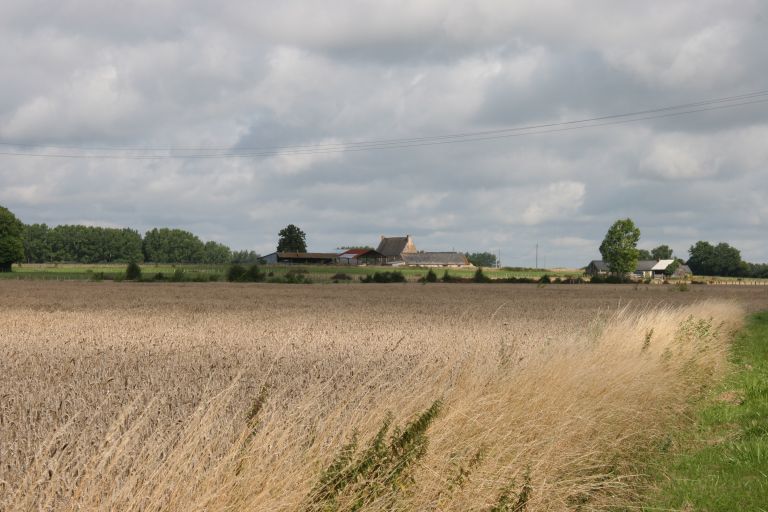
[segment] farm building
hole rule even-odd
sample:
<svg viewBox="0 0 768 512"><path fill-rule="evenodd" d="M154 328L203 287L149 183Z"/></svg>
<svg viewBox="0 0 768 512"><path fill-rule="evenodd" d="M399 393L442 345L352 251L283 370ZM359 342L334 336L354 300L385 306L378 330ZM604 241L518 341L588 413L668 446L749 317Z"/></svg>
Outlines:
<svg viewBox="0 0 768 512"><path fill-rule="evenodd" d="M262 258L267 264L333 264L338 255L334 253L308 253L286 252L276 252L267 255Z"/></svg>
<svg viewBox="0 0 768 512"><path fill-rule="evenodd" d="M675 260L642 260L638 261L632 276L639 279L662 279L669 276L664 275L666 270ZM591 276L607 275L611 272L609 266L604 260L594 260L589 263L585 269L585 273ZM689 267L685 265L680 265L671 276L675 278L683 278L692 274Z"/></svg>
<svg viewBox="0 0 768 512"><path fill-rule="evenodd" d="M402 253L403 264L409 266L432 267L464 267L471 266L465 255L457 252L418 252L414 253Z"/></svg>
<svg viewBox="0 0 768 512"><path fill-rule="evenodd" d="M585 273L591 276L606 275L611 272L608 264L602 260L593 260L585 267Z"/></svg>
<svg viewBox="0 0 768 512"><path fill-rule="evenodd" d="M634 274L636 277L645 279L652 278L664 278L667 267L672 264L675 260L639 260L637 264Z"/></svg>
<svg viewBox="0 0 768 512"><path fill-rule="evenodd" d="M376 252L381 253L388 263L398 262L402 261L402 255L405 254L416 253L417 249L410 234L403 237L386 237L382 235L378 246Z"/></svg>
<svg viewBox="0 0 768 512"><path fill-rule="evenodd" d="M375 250L371 249L350 249L340 254L336 258L337 263L344 265L371 265L384 264L386 261L386 257Z"/></svg>

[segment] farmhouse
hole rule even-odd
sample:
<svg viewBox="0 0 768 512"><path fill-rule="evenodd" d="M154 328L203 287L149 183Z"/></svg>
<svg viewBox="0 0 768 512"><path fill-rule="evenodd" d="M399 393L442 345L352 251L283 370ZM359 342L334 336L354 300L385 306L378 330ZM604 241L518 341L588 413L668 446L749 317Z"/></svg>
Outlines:
<svg viewBox="0 0 768 512"><path fill-rule="evenodd" d="M383 256L388 263L401 262L403 254L417 253L417 249L411 236L409 234L403 237L386 237L382 235L376 251Z"/></svg>
<svg viewBox="0 0 768 512"><path fill-rule="evenodd" d="M265 262L269 264L333 264L338 254L332 253L311 253L289 252L275 252L262 257Z"/></svg>

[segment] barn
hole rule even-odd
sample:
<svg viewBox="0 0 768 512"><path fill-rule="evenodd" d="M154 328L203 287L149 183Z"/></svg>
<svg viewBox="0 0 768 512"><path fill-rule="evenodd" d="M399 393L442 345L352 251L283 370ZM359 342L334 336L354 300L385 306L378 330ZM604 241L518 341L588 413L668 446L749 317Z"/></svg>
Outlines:
<svg viewBox="0 0 768 512"><path fill-rule="evenodd" d="M279 252L275 252L262 257L267 264L332 264L336 261L337 254L333 253Z"/></svg>

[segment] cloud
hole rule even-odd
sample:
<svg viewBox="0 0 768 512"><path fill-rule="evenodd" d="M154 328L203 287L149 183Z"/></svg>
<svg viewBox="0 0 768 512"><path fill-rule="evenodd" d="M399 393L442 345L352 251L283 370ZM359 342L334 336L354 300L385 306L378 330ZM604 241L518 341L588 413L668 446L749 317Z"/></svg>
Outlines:
<svg viewBox="0 0 768 512"><path fill-rule="evenodd" d="M552 184L536 192L535 196L523 213L522 219L525 224L535 225L547 221L556 220L562 216L576 214L583 203L586 188L584 183L567 181Z"/></svg>
<svg viewBox="0 0 768 512"><path fill-rule="evenodd" d="M508 264L534 265L536 241L549 265L579 265L597 256L597 243L615 219L631 216L643 231L642 243L666 243L681 251L700 238L743 243L748 259L768 261L768 245L764 233L768 217L761 191L768 189L768 103L662 119L529 136L507 136L474 142L356 151L355 142L406 139L567 121L768 90L764 28L768 5L754 1L726 4L718 0L691 2L506 2L487 0L446 2L309 2L301 0L211 3L198 0L108 4L94 0L69 0L55 4L11 0L0 3L0 68L4 80L0 100L0 142L60 146L44 148L5 145L0 152L73 155L79 158L0 156L0 201L26 222L71 223L83 220L144 230L163 225L187 229L238 248L273 250L278 230L291 221L306 229L312 249L329 250L342 245L375 244L379 234L412 233L424 249L499 250ZM337 143L348 150L297 155L294 147ZM240 158L198 158L233 150L258 154ZM99 158L150 155L174 156L170 159Z"/></svg>

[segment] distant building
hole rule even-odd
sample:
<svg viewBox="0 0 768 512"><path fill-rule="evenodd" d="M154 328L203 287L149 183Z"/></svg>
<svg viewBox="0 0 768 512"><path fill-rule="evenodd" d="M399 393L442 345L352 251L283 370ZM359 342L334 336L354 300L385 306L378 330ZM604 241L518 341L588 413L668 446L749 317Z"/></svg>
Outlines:
<svg viewBox="0 0 768 512"><path fill-rule="evenodd" d="M608 264L602 260L593 260L585 267L585 273L591 276L606 275L611 272Z"/></svg>
<svg viewBox="0 0 768 512"><path fill-rule="evenodd" d="M402 253L403 264L409 266L432 267L465 267L472 266L464 254L456 252L418 252L414 253Z"/></svg>
<svg viewBox="0 0 768 512"><path fill-rule="evenodd" d="M667 260L639 260L634 271L632 272L632 276L641 279L661 279L668 277L665 273L667 269L675 260L669 259ZM610 273L610 268L607 262L600 260L592 260L585 269L585 273L591 276L595 276L606 275ZM684 277L691 274L690 268L685 265L680 265L676 270L671 277Z"/></svg>
<svg viewBox="0 0 768 512"><path fill-rule="evenodd" d="M268 264L330 264L334 263L337 256L337 253L308 253L286 252L275 252L264 256L261 258Z"/></svg>
<svg viewBox="0 0 768 512"><path fill-rule="evenodd" d="M350 249L336 256L336 262L343 265L383 265L386 261L386 257L375 250L371 249Z"/></svg>
<svg viewBox="0 0 768 512"><path fill-rule="evenodd" d="M391 263L402 261L402 255L405 254L416 253L417 249L410 234L403 237L386 237L382 235L376 251L386 258L386 262Z"/></svg>

